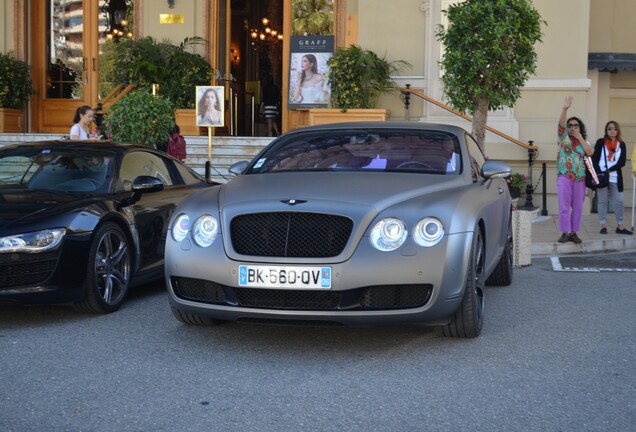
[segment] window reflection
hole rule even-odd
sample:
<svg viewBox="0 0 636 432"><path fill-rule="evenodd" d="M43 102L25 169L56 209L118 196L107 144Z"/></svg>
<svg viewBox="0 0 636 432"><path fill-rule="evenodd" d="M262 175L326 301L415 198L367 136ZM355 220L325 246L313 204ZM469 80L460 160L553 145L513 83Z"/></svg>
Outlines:
<svg viewBox="0 0 636 432"><path fill-rule="evenodd" d="M67 98L78 99L82 97L82 89L81 82L83 71L83 37L84 33L83 16L83 1L59 0L50 0L47 5L48 27L47 32L51 42L48 46L47 77L47 98Z"/></svg>

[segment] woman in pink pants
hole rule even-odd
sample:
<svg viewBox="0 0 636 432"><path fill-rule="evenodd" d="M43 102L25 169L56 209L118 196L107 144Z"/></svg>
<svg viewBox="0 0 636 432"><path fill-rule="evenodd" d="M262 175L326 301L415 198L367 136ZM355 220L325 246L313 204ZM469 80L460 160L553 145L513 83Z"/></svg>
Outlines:
<svg viewBox="0 0 636 432"><path fill-rule="evenodd" d="M561 244L570 241L578 244L582 242L576 232L580 230L583 206L586 191L585 180L585 167L584 156L593 154L594 150L587 140L585 126L579 118L575 117L567 118L567 111L571 107L573 96L567 96L564 102L558 126L557 188L559 209L559 227L562 234L558 240Z"/></svg>

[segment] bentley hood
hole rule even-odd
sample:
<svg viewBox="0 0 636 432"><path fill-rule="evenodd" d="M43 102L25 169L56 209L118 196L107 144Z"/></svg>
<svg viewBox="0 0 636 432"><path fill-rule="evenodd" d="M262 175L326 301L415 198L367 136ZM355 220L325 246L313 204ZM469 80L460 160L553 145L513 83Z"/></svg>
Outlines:
<svg viewBox="0 0 636 432"><path fill-rule="evenodd" d="M338 207L366 209L372 208L379 212L398 203L428 194L444 192L462 185L466 181L460 176L431 175L408 173L393 173L389 175L382 172L325 172L305 173L281 173L258 175L246 175L240 176L223 186L219 198L219 208L236 212L250 211L250 207L277 210L302 207L308 211L324 211L328 208L336 212Z"/></svg>

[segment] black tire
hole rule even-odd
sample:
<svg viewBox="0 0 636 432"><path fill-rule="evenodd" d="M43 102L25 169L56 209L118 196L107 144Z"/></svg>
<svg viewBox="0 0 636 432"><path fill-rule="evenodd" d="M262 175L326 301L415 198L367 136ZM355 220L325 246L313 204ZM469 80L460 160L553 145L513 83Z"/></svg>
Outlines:
<svg viewBox="0 0 636 432"><path fill-rule="evenodd" d="M211 326L223 323L225 321L218 320L203 316L195 314L190 313L180 309L172 304L171 303L170 307L173 314L177 320L187 325L202 326Z"/></svg>
<svg viewBox="0 0 636 432"><path fill-rule="evenodd" d="M436 327L437 334L447 337L462 338L473 338L478 336L482 330L484 309L485 274L483 242L481 231L477 228L473 236L473 240L471 250L471 255L469 263L462 302L450 321L447 325Z"/></svg>
<svg viewBox="0 0 636 432"><path fill-rule="evenodd" d="M87 269L84 284L84 298L74 304L77 309L84 312L105 314L118 310L124 301L128 291L131 273L131 252L128 239L121 228L113 223L105 223L95 232L89 253Z"/></svg>
<svg viewBox="0 0 636 432"><path fill-rule="evenodd" d="M486 285L497 286L508 286L512 283L513 275L513 238L511 216L510 218L507 235L507 241L499 261L493 272L486 281Z"/></svg>

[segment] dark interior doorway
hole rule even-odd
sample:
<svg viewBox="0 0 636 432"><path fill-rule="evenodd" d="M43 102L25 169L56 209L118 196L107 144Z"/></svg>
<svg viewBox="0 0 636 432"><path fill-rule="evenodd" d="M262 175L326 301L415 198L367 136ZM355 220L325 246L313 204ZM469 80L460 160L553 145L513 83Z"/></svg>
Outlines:
<svg viewBox="0 0 636 432"><path fill-rule="evenodd" d="M282 87L282 69L283 23L283 0L232 0L231 5L232 16L230 50L230 69L233 79L231 84L235 109L235 135L244 136L267 136L268 132L264 115L261 111L262 91L263 84L269 76L276 85L279 92ZM280 106L276 122L280 125Z"/></svg>

